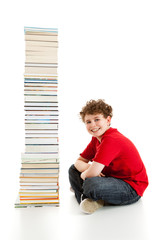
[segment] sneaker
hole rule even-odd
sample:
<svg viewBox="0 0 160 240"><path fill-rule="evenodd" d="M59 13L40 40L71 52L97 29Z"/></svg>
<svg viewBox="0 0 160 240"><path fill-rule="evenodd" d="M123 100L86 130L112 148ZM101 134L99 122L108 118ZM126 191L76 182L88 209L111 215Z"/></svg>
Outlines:
<svg viewBox="0 0 160 240"><path fill-rule="evenodd" d="M80 208L82 211L83 212L88 214L92 214L94 212L98 209L104 206L104 201L102 200L93 201L92 199L87 198L83 200L80 204Z"/></svg>

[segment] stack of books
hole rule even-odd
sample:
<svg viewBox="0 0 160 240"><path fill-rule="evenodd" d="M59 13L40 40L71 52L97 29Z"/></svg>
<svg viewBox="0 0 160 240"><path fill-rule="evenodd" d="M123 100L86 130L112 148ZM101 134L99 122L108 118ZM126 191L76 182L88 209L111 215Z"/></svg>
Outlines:
<svg viewBox="0 0 160 240"><path fill-rule="evenodd" d="M59 160L58 137L58 116L59 118L58 107L57 90L58 84L57 67L58 31L57 29L31 28L25 27L25 32L26 54L25 63L24 86L24 99L25 121L25 152L21 154L20 190L18 200L15 204L15 207L40 206L59 206Z"/></svg>

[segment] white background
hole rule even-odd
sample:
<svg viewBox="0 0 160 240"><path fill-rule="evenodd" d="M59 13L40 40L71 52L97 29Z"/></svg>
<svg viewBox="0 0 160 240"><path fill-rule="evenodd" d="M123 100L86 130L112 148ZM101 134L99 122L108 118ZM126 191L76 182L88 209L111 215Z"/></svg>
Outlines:
<svg viewBox="0 0 160 240"><path fill-rule="evenodd" d="M102 98L113 107L112 127L116 128L132 140L138 149L147 169L150 184L144 195L144 202L146 201L147 220L151 237L159 235L155 218L159 210L159 197L158 199L160 156L159 151L160 117L159 110L160 96L159 91L160 67L160 1L125 0L119 1L61 0L57 1L51 0L42 1L32 0L17 0L1 2L0 11L0 60L1 72L0 97L1 155L1 195L0 199L1 217L3 221L3 227L1 234L6 233L6 239L18 239L19 229L23 232L21 217L27 216L30 210L22 211L13 208L19 189L20 155L24 150L24 117L23 80L25 54L24 33L24 26L35 27L45 27L52 28L57 27L59 31L59 92L60 128L59 136L60 140L60 149L62 196L70 194L68 190L69 186L67 175L68 168L74 162L91 138L86 131L85 127L79 118L79 112L87 100ZM59 221L64 222L63 214L61 210ZM26 239L22 232L20 239ZM28 222L26 217L24 225ZM110 239L116 239L110 235ZM52 209L53 214L57 211ZM74 212L76 219L79 219Z"/></svg>

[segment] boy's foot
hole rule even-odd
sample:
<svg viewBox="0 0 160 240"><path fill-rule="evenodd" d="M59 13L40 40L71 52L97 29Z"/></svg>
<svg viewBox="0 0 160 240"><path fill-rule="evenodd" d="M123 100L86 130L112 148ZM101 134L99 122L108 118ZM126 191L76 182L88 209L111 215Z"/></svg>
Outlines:
<svg viewBox="0 0 160 240"><path fill-rule="evenodd" d="M80 207L82 211L83 212L88 214L92 214L94 212L98 209L104 206L104 201L102 200L93 201L92 199L87 198L85 199L80 203Z"/></svg>

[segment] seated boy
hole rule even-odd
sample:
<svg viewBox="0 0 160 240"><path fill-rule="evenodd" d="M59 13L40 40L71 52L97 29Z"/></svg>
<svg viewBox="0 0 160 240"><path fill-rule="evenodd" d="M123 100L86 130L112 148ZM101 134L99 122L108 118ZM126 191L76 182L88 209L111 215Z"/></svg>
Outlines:
<svg viewBox="0 0 160 240"><path fill-rule="evenodd" d="M86 126L87 130L92 136L91 141L86 148L80 155L75 164L70 167L69 172L69 178L71 187L75 193L75 197L80 205L82 211L89 214L101 207L108 204L117 205L125 205L134 203L140 199L148 185L148 179L145 167L137 150L133 143L116 129L110 127L112 115L112 107L107 104L102 100L90 100L82 109L80 115Z"/></svg>

